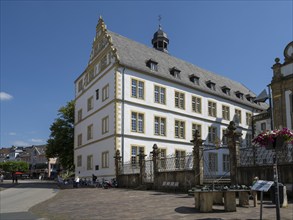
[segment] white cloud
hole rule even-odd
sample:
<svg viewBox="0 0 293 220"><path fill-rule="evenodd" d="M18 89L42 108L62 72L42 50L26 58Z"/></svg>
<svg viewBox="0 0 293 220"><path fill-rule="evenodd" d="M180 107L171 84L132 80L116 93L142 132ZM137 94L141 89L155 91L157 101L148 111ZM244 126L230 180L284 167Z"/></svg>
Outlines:
<svg viewBox="0 0 293 220"><path fill-rule="evenodd" d="M9 94L4 92L0 92L0 100L3 101L9 100L13 99L13 96Z"/></svg>
<svg viewBox="0 0 293 220"><path fill-rule="evenodd" d="M14 141L12 145L15 146L30 146L30 144L26 142L22 141Z"/></svg>
<svg viewBox="0 0 293 220"><path fill-rule="evenodd" d="M42 139L36 139L32 138L31 141L31 142L36 143L43 143L46 142Z"/></svg>
<svg viewBox="0 0 293 220"><path fill-rule="evenodd" d="M16 136L16 133L14 132L9 132L8 134L11 136Z"/></svg>

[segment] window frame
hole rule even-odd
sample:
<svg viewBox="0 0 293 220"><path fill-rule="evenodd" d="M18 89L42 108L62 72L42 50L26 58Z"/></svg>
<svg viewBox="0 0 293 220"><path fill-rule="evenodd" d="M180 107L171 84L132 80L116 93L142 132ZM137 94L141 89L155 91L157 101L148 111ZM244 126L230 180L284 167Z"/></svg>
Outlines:
<svg viewBox="0 0 293 220"><path fill-rule="evenodd" d="M93 124L91 124L87 126L87 140L92 140L93 138Z"/></svg>
<svg viewBox="0 0 293 220"><path fill-rule="evenodd" d="M178 139L185 139L186 133L186 125L185 121L179 119L175 119L174 124L174 137ZM177 123L178 125L175 124Z"/></svg>
<svg viewBox="0 0 293 220"><path fill-rule="evenodd" d="M87 170L93 170L93 155L87 155Z"/></svg>
<svg viewBox="0 0 293 220"><path fill-rule="evenodd" d="M130 148L131 146L130 157L131 166L134 167L138 167L139 165L139 157L140 149L143 149L143 153L145 153L145 146L139 145L131 145ZM135 149L136 153L136 155L132 154L134 153L133 149Z"/></svg>
<svg viewBox="0 0 293 220"><path fill-rule="evenodd" d="M166 88L158 85L154 85L154 102L160 104L166 105ZM158 88L158 91L156 91L156 88ZM157 99L155 98L157 97ZM156 95L157 93L157 96Z"/></svg>
<svg viewBox="0 0 293 220"><path fill-rule="evenodd" d="M131 132L144 133L145 131L145 114L140 112L131 111L131 119L130 117L131 123L130 121ZM135 118L135 130L134 127L133 113L134 114L136 115ZM140 124L140 120L139 116L142 116L142 127ZM140 129L141 127L141 131Z"/></svg>
<svg viewBox="0 0 293 220"><path fill-rule="evenodd" d="M185 94L184 92L176 91L175 90L174 95L175 108L179 108L180 109L185 110Z"/></svg>
<svg viewBox="0 0 293 220"><path fill-rule="evenodd" d="M131 97L134 98L140 99L144 100L145 98L145 82L141 80L135 78L131 78ZM143 85L141 86L140 87L140 82ZM133 84L135 81L135 85Z"/></svg>
<svg viewBox="0 0 293 220"><path fill-rule="evenodd" d="M202 101L201 97L197 96L192 96L192 104L191 102L192 106L192 110L193 112L201 114L202 112Z"/></svg>
<svg viewBox="0 0 293 220"><path fill-rule="evenodd" d="M208 155L208 167L210 172L218 172L218 153L213 152L209 152Z"/></svg>
<svg viewBox="0 0 293 220"><path fill-rule="evenodd" d="M213 117L217 117L217 103L213 101L210 101L209 99L208 104L208 116Z"/></svg>
<svg viewBox="0 0 293 220"><path fill-rule="evenodd" d="M93 108L94 104L93 99L94 101L93 96L92 96L88 98L87 101L87 111L91 111Z"/></svg>
<svg viewBox="0 0 293 220"><path fill-rule="evenodd" d="M104 151L103 153L102 151L101 158L102 164L102 168L109 168L109 151Z"/></svg>
<svg viewBox="0 0 293 220"><path fill-rule="evenodd" d="M217 131L218 133L217 129L218 131L217 127L213 126L209 126L208 129L208 142L214 144L215 144L215 143L217 139Z"/></svg>
<svg viewBox="0 0 293 220"><path fill-rule="evenodd" d="M109 84L106 84L102 89L102 101L104 101L108 99L109 97Z"/></svg>
<svg viewBox="0 0 293 220"><path fill-rule="evenodd" d="M102 118L102 134L108 133L109 131L109 116L105 116L107 117Z"/></svg>
<svg viewBox="0 0 293 220"><path fill-rule="evenodd" d="M82 155L78 155L76 160L77 160L76 166L79 167L83 166L82 165Z"/></svg>
<svg viewBox="0 0 293 220"><path fill-rule="evenodd" d="M222 105L222 118L225 120L230 120L230 107L226 105Z"/></svg>
<svg viewBox="0 0 293 220"><path fill-rule="evenodd" d="M159 136L166 136L166 130L167 124L166 126L167 121L166 117L156 116L154 116L154 135ZM156 119L158 119L158 122L156 122ZM163 123L162 121L163 119ZM157 127L156 125L157 123Z"/></svg>

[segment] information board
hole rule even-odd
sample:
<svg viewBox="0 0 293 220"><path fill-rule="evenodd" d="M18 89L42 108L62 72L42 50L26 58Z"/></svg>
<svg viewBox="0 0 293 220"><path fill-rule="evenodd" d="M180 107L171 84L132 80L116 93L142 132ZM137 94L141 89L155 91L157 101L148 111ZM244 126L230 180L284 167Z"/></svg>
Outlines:
<svg viewBox="0 0 293 220"><path fill-rule="evenodd" d="M252 187L251 190L258 191L260 191L267 192L274 183L273 181L258 180Z"/></svg>

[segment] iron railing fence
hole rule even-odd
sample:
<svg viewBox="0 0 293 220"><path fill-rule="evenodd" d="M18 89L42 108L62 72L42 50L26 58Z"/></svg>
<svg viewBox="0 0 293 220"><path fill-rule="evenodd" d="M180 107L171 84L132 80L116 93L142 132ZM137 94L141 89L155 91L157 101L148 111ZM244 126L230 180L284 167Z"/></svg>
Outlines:
<svg viewBox="0 0 293 220"><path fill-rule="evenodd" d="M288 144L284 147L275 151L276 150L269 150L264 147L254 146L246 148L241 148L239 154L240 152L240 165L243 166L268 165L272 165L274 163L274 159L275 155L277 156L277 160L278 164L283 164L292 163L293 161L293 148L292 144Z"/></svg>

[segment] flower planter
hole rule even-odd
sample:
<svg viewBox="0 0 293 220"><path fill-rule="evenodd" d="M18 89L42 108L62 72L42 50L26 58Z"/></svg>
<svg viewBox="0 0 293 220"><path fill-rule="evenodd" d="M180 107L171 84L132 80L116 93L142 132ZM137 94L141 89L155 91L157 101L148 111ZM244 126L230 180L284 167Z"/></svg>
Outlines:
<svg viewBox="0 0 293 220"><path fill-rule="evenodd" d="M273 137L273 142L271 141L269 141L267 146L265 146L267 150L274 150L282 148L285 142L283 138L279 136L280 137L274 138Z"/></svg>

